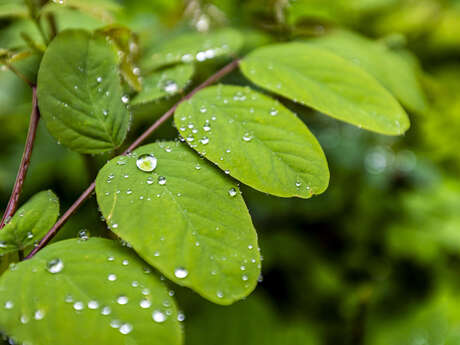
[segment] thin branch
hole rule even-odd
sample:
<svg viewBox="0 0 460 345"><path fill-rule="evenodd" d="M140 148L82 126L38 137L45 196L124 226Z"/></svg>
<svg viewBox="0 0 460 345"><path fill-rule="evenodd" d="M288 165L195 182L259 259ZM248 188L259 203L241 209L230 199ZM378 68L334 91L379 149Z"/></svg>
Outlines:
<svg viewBox="0 0 460 345"><path fill-rule="evenodd" d="M33 148L38 124L40 116L38 107L36 87L33 87L33 91L32 108L28 132L25 147L13 190L0 224L0 229L4 227L5 223L9 220L16 210L18 205L19 198L28 169Z"/></svg>
<svg viewBox="0 0 460 345"><path fill-rule="evenodd" d="M165 113L150 127L129 146L122 155L127 155L140 145L144 141L162 124L168 120L172 116L179 105L183 102L189 99L199 91L219 80L232 71L238 66L239 60L236 59L218 71L205 81L194 89L187 95L180 100ZM65 223L91 195L95 189L95 182L93 182L74 203L61 217L34 249L27 255L26 259L30 259L40 250L56 235L59 230Z"/></svg>
<svg viewBox="0 0 460 345"><path fill-rule="evenodd" d="M4 63L6 67L18 77L22 80L32 88L34 88L34 84L22 73L18 70L11 64L10 63L5 61Z"/></svg>

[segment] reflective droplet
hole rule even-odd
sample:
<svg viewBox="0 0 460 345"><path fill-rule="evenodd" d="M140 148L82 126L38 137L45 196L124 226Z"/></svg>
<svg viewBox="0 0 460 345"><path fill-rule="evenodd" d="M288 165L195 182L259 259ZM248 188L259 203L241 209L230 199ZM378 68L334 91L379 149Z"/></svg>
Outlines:
<svg viewBox="0 0 460 345"><path fill-rule="evenodd" d="M127 104L129 101L129 97L127 95L123 95L121 99L121 101L125 104Z"/></svg>
<svg viewBox="0 0 460 345"><path fill-rule="evenodd" d="M242 138L245 142L249 142L250 141L254 138L253 137L251 134L247 133L245 133Z"/></svg>
<svg viewBox="0 0 460 345"><path fill-rule="evenodd" d="M121 297L120 295L117 299L117 303L121 305L124 305L128 303L128 297L123 295Z"/></svg>
<svg viewBox="0 0 460 345"><path fill-rule="evenodd" d="M230 188L228 192L231 197L233 197L237 195L237 190L234 188Z"/></svg>
<svg viewBox="0 0 460 345"><path fill-rule="evenodd" d="M75 302L73 305L73 307L76 311L80 311L84 309L84 306L83 302L77 301L79 302Z"/></svg>
<svg viewBox="0 0 460 345"><path fill-rule="evenodd" d="M155 322L160 323L164 322L166 320L166 316L163 312L156 310L152 313L152 317Z"/></svg>
<svg viewBox="0 0 460 345"><path fill-rule="evenodd" d="M223 298L224 295L222 291L218 291L216 294L218 298Z"/></svg>
<svg viewBox="0 0 460 345"><path fill-rule="evenodd" d="M5 309L12 309L14 307L14 303L11 301L6 301L4 305Z"/></svg>
<svg viewBox="0 0 460 345"><path fill-rule="evenodd" d="M43 310L37 310L34 314L34 319L37 320L42 320L44 318L45 314Z"/></svg>
<svg viewBox="0 0 460 345"><path fill-rule="evenodd" d="M121 325L119 329L120 333L124 334L124 335L128 334L132 331L133 327L132 325L128 323L125 323Z"/></svg>
<svg viewBox="0 0 460 345"><path fill-rule="evenodd" d="M165 80L163 84L163 89L166 93L171 94L175 93L178 91L179 87L177 83L175 81L171 80Z"/></svg>
<svg viewBox="0 0 460 345"><path fill-rule="evenodd" d="M154 170L156 168L157 164L157 160L153 155L149 154L144 154L139 157L136 161L136 166L141 170L145 172L150 172Z"/></svg>
<svg viewBox="0 0 460 345"><path fill-rule="evenodd" d="M183 322L185 319L185 314L182 312L178 312L177 320L180 322Z"/></svg>
<svg viewBox="0 0 460 345"><path fill-rule="evenodd" d="M204 145L208 144L209 142L209 138L207 137L202 137L204 138L200 139L200 142Z"/></svg>
<svg viewBox="0 0 460 345"><path fill-rule="evenodd" d="M163 185L167 184L166 183L166 178L163 176L159 176L158 179L158 184Z"/></svg>
<svg viewBox="0 0 460 345"><path fill-rule="evenodd" d="M117 278L118 277L114 274L109 274L107 278L109 281L115 281Z"/></svg>
<svg viewBox="0 0 460 345"><path fill-rule="evenodd" d="M47 269L50 273L55 274L61 272L64 267L64 264L62 260L58 258L52 260L47 263Z"/></svg>
<svg viewBox="0 0 460 345"><path fill-rule="evenodd" d="M99 308L99 303L97 301L93 300L91 301L89 301L88 304L88 308L93 310Z"/></svg>
<svg viewBox="0 0 460 345"><path fill-rule="evenodd" d="M111 308L107 306L103 307L101 310L101 314L104 315L110 315L111 313Z"/></svg>
<svg viewBox="0 0 460 345"><path fill-rule="evenodd" d="M276 116L278 114L278 110L274 108L273 107L270 111L270 115L272 116Z"/></svg>
<svg viewBox="0 0 460 345"><path fill-rule="evenodd" d="M174 274L177 278L182 279L187 277L188 275L188 271L184 268L180 267L175 269Z"/></svg>
<svg viewBox="0 0 460 345"><path fill-rule="evenodd" d="M140 302L140 307L145 309L150 307L151 305L151 304L150 300L146 299L142 299Z"/></svg>

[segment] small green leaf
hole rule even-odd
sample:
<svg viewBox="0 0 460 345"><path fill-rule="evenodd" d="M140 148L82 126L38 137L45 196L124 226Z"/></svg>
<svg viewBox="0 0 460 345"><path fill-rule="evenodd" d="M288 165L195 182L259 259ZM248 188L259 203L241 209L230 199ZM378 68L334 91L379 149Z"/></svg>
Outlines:
<svg viewBox="0 0 460 345"><path fill-rule="evenodd" d="M275 93L306 105L335 118L375 132L390 135L400 135L408 129L410 124L407 115L395 98L369 74L352 63L326 49L321 48L305 43L286 43L259 48L248 55L241 63L241 68L244 75L256 84Z"/></svg>
<svg viewBox="0 0 460 345"><path fill-rule="evenodd" d="M135 97L131 103L134 105L147 103L164 97L173 95L178 93L185 89L190 82L194 72L194 67L191 63L186 65L180 65L157 72L145 78L143 82L143 90Z"/></svg>
<svg viewBox="0 0 460 345"><path fill-rule="evenodd" d="M59 214L59 203L58 199L54 193L50 191L44 191L35 195L26 203L20 208L16 212L10 221L6 224L4 228L0 230L0 256L10 252L15 252L19 250L23 250L27 247L32 245L35 241L40 240L55 223Z"/></svg>
<svg viewBox="0 0 460 345"><path fill-rule="evenodd" d="M218 304L228 304L245 297L255 288L260 272L260 260L257 242L257 236L245 204L236 184L217 169L201 158L185 145L177 142L164 142L144 146L136 150L130 156L114 158L101 169L96 180L96 188L97 200L102 213L112 231L129 243L140 256L177 284L191 288L204 297Z"/></svg>
<svg viewBox="0 0 460 345"><path fill-rule="evenodd" d="M2 0L0 3L0 18L11 17L27 17L28 13L28 11L27 7L24 3L23 1L17 0Z"/></svg>
<svg viewBox="0 0 460 345"><path fill-rule="evenodd" d="M55 1L49 2L43 6L40 12L42 16L47 13L51 13L66 7L77 10L99 19L106 22L109 22L113 20L113 12L117 12L120 8L120 5L113 1L109 0L63 0L59 1Z"/></svg>
<svg viewBox="0 0 460 345"><path fill-rule="evenodd" d="M17 343L42 345L53 344L79 345L84 344L100 344L123 345L127 344L146 345L162 344L175 345L182 345L182 332L177 319L177 310L173 299L169 296L166 288L155 275L146 273L144 263L131 251L110 240L94 238L86 241L74 239L58 242L47 247L30 259L14 266L0 278L0 304L3 309L0 315L0 329Z"/></svg>
<svg viewBox="0 0 460 345"><path fill-rule="evenodd" d="M199 92L188 101L181 104L175 112L176 126L189 145L238 180L260 191L283 197L295 196L308 198L315 194L320 194L327 188L329 180L329 172L326 159L320 145L301 120L278 102L264 95L243 87L219 85L207 88Z"/></svg>
<svg viewBox="0 0 460 345"><path fill-rule="evenodd" d="M336 31L331 34L309 41L319 47L325 48L362 68L372 75L380 82L402 102L409 109L420 113L425 111L427 107L426 100L418 80L413 66L401 55L391 50L382 43L372 41L356 34L346 31Z"/></svg>
<svg viewBox="0 0 460 345"><path fill-rule="evenodd" d="M126 135L129 121L128 111L122 101L123 96L118 71L118 64L116 52L104 37L81 30L69 30L63 32L56 37L45 52L40 68L38 78L38 90L39 108L50 132L59 142L73 150L83 153L98 153L112 150L121 145Z"/></svg>
<svg viewBox="0 0 460 345"><path fill-rule="evenodd" d="M209 34L199 33L187 33L168 41L159 47L155 47L154 51L144 59L144 67L148 70L152 70L162 66L174 64L182 62L187 63L195 61L201 62L210 59L225 55L236 54L242 46L243 39L240 33L232 29L223 29Z"/></svg>

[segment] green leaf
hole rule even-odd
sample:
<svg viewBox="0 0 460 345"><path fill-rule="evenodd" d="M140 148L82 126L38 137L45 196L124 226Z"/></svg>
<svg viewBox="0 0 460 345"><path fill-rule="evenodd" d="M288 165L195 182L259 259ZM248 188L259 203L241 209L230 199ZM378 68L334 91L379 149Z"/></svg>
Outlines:
<svg viewBox="0 0 460 345"><path fill-rule="evenodd" d="M43 191L33 196L30 200L17 210L11 219L0 232L0 255L24 249L43 237L46 233L55 223L59 214L59 203L58 199L54 193L50 191Z"/></svg>
<svg viewBox="0 0 460 345"><path fill-rule="evenodd" d="M84 343L91 344L131 345L182 344L182 333L178 323L176 306L165 287L155 275L146 274L144 263L131 251L110 240L94 238L86 241L74 239L58 242L45 248L31 259L20 263L13 267L0 278L0 303L3 309L0 315L0 328L17 343L42 345L53 344L80 345Z"/></svg>
<svg viewBox="0 0 460 345"><path fill-rule="evenodd" d="M51 13L57 10L59 10L65 7L78 10L89 15L99 19L103 21L109 22L113 20L113 16L112 13L120 10L120 6L117 3L110 0L61 0L59 3L55 1L47 3L40 11L40 15L43 15L47 13Z"/></svg>
<svg viewBox="0 0 460 345"><path fill-rule="evenodd" d="M331 34L309 41L317 46L327 49L351 62L365 70L372 75L410 110L422 113L426 110L427 106L426 101L415 71L413 65L406 60L403 56L391 50L385 45L381 43L372 41L356 34L346 31L336 31Z"/></svg>
<svg viewBox="0 0 460 345"><path fill-rule="evenodd" d="M27 7L24 3L23 1L17 0L2 0L0 3L0 18L11 17L25 17L28 15L28 11Z"/></svg>
<svg viewBox="0 0 460 345"><path fill-rule="evenodd" d="M366 129L389 135L398 135L404 133L410 126L407 115L394 97L369 74L352 63L326 49L323 49L307 43L287 43L258 48L241 61L241 68L244 75L256 84L275 93L311 107L330 116Z"/></svg>
<svg viewBox="0 0 460 345"><path fill-rule="evenodd" d="M238 180L260 191L283 197L296 196L306 198L322 193L328 186L329 174L326 158L318 142L301 120L278 102L248 88L220 85L207 88L199 92L188 101L181 104L175 112L176 126L189 145Z"/></svg>
<svg viewBox="0 0 460 345"><path fill-rule="evenodd" d="M143 90L132 100L131 104L133 105L146 103L179 93L185 89L190 82L194 72L194 67L191 63L186 65L180 65L157 72L145 78L143 82Z"/></svg>
<svg viewBox="0 0 460 345"><path fill-rule="evenodd" d="M115 51L105 38L82 30L69 30L63 32L56 37L45 52L38 75L38 90L39 108L48 128L51 133L59 142L73 150L83 153L98 153L115 149L123 142L127 132L129 117L128 112L122 101L122 90L117 66L118 62Z"/></svg>
<svg viewBox="0 0 460 345"><path fill-rule="evenodd" d="M139 255L173 281L180 285L188 287L215 303L225 305L245 297L255 288L260 272L260 260L257 242L257 236L244 202L235 183L183 144L175 142L166 142L147 145L136 150L128 157L119 157L112 160L101 169L96 180L96 188L97 200L102 213L112 231L130 244Z"/></svg>
<svg viewBox="0 0 460 345"><path fill-rule="evenodd" d="M147 55L144 61L144 67L148 70L152 70L167 65L175 64L180 62L189 63L195 61L201 62L210 59L225 55L236 54L242 46L243 39L240 33L232 29L222 29L209 34L201 33L186 33L166 42L159 47L155 46L153 53Z"/></svg>

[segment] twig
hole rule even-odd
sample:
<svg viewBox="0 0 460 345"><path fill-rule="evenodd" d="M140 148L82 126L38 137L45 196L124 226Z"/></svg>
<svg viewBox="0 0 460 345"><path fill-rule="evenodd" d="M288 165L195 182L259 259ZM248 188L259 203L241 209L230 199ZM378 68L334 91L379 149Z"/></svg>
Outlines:
<svg viewBox="0 0 460 345"><path fill-rule="evenodd" d="M5 223L9 220L16 210L18 205L19 198L28 169L33 148L38 124L40 116L38 107L36 87L34 85L33 90L32 108L28 132L25 147L13 190L0 224L0 229L4 227Z"/></svg>
<svg viewBox="0 0 460 345"><path fill-rule="evenodd" d="M172 116L179 105L183 102L189 99L199 91L204 88L212 84L231 72L238 66L239 60L236 59L218 71L180 100L165 113L150 127L140 136L124 151L122 155L127 155L140 145L145 140L162 124L168 120ZM27 255L26 259L30 259L51 240L65 223L91 195L95 189L95 182L94 181L74 203L60 218L52 228L48 232L34 249Z"/></svg>

